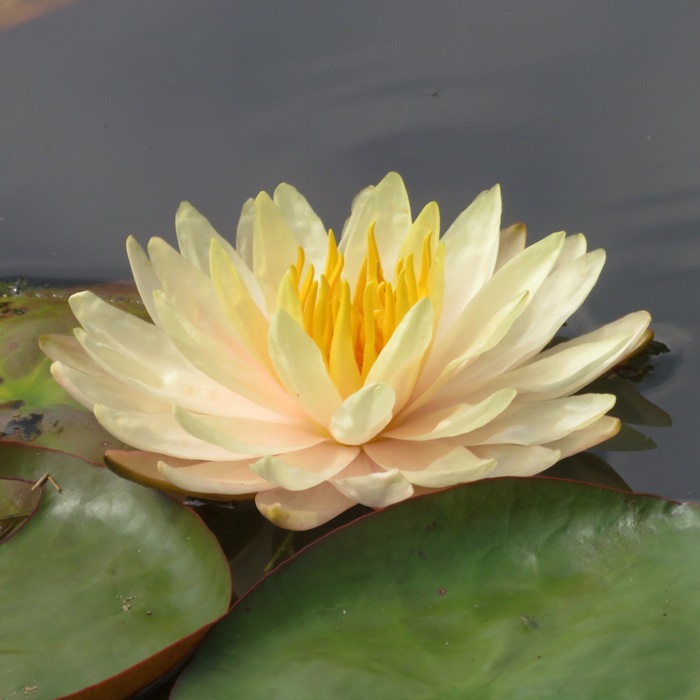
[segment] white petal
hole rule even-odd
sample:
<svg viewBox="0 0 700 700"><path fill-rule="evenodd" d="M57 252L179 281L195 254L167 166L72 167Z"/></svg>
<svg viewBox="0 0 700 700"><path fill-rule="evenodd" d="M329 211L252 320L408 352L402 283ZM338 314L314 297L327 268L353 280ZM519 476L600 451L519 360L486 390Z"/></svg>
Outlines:
<svg viewBox="0 0 700 700"><path fill-rule="evenodd" d="M126 444L139 449L186 459L203 460L226 460L247 458L252 455L240 455L199 440L188 433L179 426L171 413L148 414L135 411L115 410L96 404L93 411L99 423L111 434Z"/></svg>
<svg viewBox="0 0 700 700"><path fill-rule="evenodd" d="M475 430L492 420L508 407L515 397L517 392L509 389L505 389L493 394L477 404L469 404L463 403L443 408L433 409L429 406L417 413L411 415L403 424L384 433L386 437L397 439L416 441L434 440L446 437L452 437Z"/></svg>
<svg viewBox="0 0 700 700"><path fill-rule="evenodd" d="M585 394L570 397L512 405L490 423L464 436L462 440L464 445L493 444L504 443L508 444L531 445L551 443L575 431L583 429L594 422L607 412L615 404L615 396L610 394Z"/></svg>
<svg viewBox="0 0 700 700"><path fill-rule="evenodd" d="M266 456L254 463L251 468L260 476L276 486L292 491L299 491L311 488L327 480L342 471L356 456L360 452L358 448L347 447L330 443L323 443L310 448L277 456Z"/></svg>
<svg viewBox="0 0 700 700"><path fill-rule="evenodd" d="M176 486L185 491L207 494L228 494L234 496L266 491L272 487L250 469L251 459L240 461L210 461L181 466L169 461L158 461L158 469L163 477Z"/></svg>
<svg viewBox="0 0 700 700"><path fill-rule="evenodd" d="M359 445L372 439L391 421L396 400L395 392L388 384L375 382L365 386L344 400L335 413L329 425L329 431L338 442L348 445Z"/></svg>
<svg viewBox="0 0 700 700"><path fill-rule="evenodd" d="M463 211L445 233L442 240L445 246L445 282L443 316L445 326L449 326L468 302L493 274L497 258L500 235L501 201L500 187L497 185L490 190L481 193L467 209Z"/></svg>
<svg viewBox="0 0 700 700"><path fill-rule="evenodd" d="M408 481L417 486L432 488L441 488L482 478L488 474L495 465L495 460L478 458L466 448L436 441L411 443L406 441L384 440L362 447L370 458L387 470L399 470Z"/></svg>
<svg viewBox="0 0 700 700"><path fill-rule="evenodd" d="M306 260L312 264L316 270L322 270L324 265L328 248L328 234L323 224L308 202L293 186L283 183L274 190L273 202L281 213L298 244L304 249Z"/></svg>
<svg viewBox="0 0 700 700"><path fill-rule="evenodd" d="M300 326L284 310L280 309L274 314L270 324L269 339L269 351L271 360L280 380L290 395L298 401L312 419L324 427L328 426L335 412L342 402L341 396L332 381L318 347Z"/></svg>
<svg viewBox="0 0 700 700"><path fill-rule="evenodd" d="M398 469L385 470L372 463L365 454L360 454L352 464L342 473L340 478L336 477L330 482L346 497L369 507L378 508L384 507L411 497L414 493L411 485Z"/></svg>
<svg viewBox="0 0 700 700"><path fill-rule="evenodd" d="M256 504L261 513L269 520L281 528L298 531L311 529L327 522L353 506L357 503L344 496L336 489L328 483L324 483L305 491L292 492L282 489L275 489L259 493L256 497Z"/></svg>
<svg viewBox="0 0 700 700"><path fill-rule="evenodd" d="M365 380L366 384L376 382L389 384L396 394L396 413L400 410L411 393L419 376L424 355L429 346L433 336L434 326L433 322L434 316L433 309L430 299L424 298L417 302L407 313L397 327L370 370Z"/></svg>
<svg viewBox="0 0 700 700"><path fill-rule="evenodd" d="M345 225L339 248L346 255L343 276L354 289L367 248L367 236L370 226L374 223L374 232L383 269L391 280L401 245L412 225L409 200L403 181L397 173L391 172L385 176L377 186L363 191L353 203L351 215Z"/></svg>
<svg viewBox="0 0 700 700"><path fill-rule="evenodd" d="M317 445L328 438L299 424L291 424L281 416L276 416L277 420L256 420L244 417L229 417L198 414L176 407L174 411L175 419L182 428L196 438L234 452L261 456L290 452Z"/></svg>

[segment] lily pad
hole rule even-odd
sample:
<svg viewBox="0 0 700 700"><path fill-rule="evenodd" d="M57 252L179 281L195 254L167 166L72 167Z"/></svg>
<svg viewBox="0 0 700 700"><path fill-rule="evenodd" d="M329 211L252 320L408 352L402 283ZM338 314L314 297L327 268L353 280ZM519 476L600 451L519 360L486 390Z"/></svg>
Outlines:
<svg viewBox="0 0 700 700"><path fill-rule="evenodd" d="M71 289L32 287L18 287L0 284L0 439L19 441L66 451L99 462L105 449L124 447L122 443L111 436L98 424L92 413L73 400L53 379L50 373L50 361L39 348L39 337L51 333L69 335L78 324L68 304ZM124 309L138 315L145 313L133 285L93 285L92 290Z"/></svg>
<svg viewBox="0 0 700 700"><path fill-rule="evenodd" d="M696 698L700 696L700 508L691 505L542 477L530 479L494 478L402 503L369 515L311 545L260 582L211 633L176 686L173 697L179 700L192 698L385 699L482 698L486 699L597 698Z"/></svg>
<svg viewBox="0 0 700 700"><path fill-rule="evenodd" d="M77 693L93 685L86 697L127 697L165 673L185 655L213 621L227 610L231 592L230 570L216 540L194 513L173 499L120 478L77 457L48 450L8 442L0 443L0 477L14 476L34 482L49 470L63 490L62 494L46 487L39 507L28 526L0 546L0 698L24 697L29 687L33 698L54 698Z"/></svg>
<svg viewBox="0 0 700 700"><path fill-rule="evenodd" d="M35 488L32 482L15 479L0 479L0 544L19 530L34 513L41 499L42 488Z"/></svg>

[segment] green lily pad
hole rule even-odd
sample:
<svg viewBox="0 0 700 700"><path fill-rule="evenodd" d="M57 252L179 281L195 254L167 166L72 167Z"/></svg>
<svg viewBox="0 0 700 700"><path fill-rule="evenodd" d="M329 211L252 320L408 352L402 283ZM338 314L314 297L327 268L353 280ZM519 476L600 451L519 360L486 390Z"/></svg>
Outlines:
<svg viewBox="0 0 700 700"><path fill-rule="evenodd" d="M93 461L101 461L104 450L120 448L124 445L101 428L92 414L72 399L53 379L50 373L50 361L39 348L39 337L50 333L69 335L78 324L68 304L71 289L32 287L22 287L18 290L11 285L0 284L0 439L19 441L66 451ZM135 314L143 316L145 312L133 285L93 285L91 289L113 303Z"/></svg>
<svg viewBox="0 0 700 700"><path fill-rule="evenodd" d="M34 513L41 499L42 488L33 488L34 484L30 482L16 479L0 479L0 544L19 530Z"/></svg>
<svg viewBox="0 0 700 700"><path fill-rule="evenodd" d="M17 477L34 482L49 470L64 492L45 487L40 506L29 524L0 547L0 698L24 697L26 688L33 689L31 697L54 698L76 693L89 686L98 686L90 697L127 697L159 677L179 661L202 635L204 629L227 610L231 592L230 570L216 540L194 513L169 497L119 478L103 467L97 467L72 455L6 442L0 444L0 477Z"/></svg>
<svg viewBox="0 0 700 700"><path fill-rule="evenodd" d="M580 698L690 699L700 697L700 508L691 505L548 478L519 479L505 478L479 482L405 502L367 516L313 544L273 572L239 602L209 636L175 688L173 698L239 698L421 700L453 698L513 699Z"/></svg>

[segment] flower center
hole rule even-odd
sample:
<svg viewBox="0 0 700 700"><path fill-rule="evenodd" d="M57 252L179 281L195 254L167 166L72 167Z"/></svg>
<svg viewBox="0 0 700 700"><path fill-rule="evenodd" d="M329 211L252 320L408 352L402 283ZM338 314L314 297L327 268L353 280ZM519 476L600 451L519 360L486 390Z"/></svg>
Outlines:
<svg viewBox="0 0 700 700"><path fill-rule="evenodd" d="M360 388L379 354L388 342L400 322L417 301L430 295L431 270L433 266L433 232L429 232L424 236L420 252L420 260L416 261L412 252L398 259L392 281L386 280L372 225L367 233L367 253L364 257L354 291L343 277L344 255L338 250L333 232L329 230L327 255L323 272L317 277L313 264L309 264L304 274L305 258L303 248L299 248L296 264L291 266L287 279L286 290L280 289L280 304L287 308L293 307L294 315L321 351L333 380L342 395L346 396Z"/></svg>

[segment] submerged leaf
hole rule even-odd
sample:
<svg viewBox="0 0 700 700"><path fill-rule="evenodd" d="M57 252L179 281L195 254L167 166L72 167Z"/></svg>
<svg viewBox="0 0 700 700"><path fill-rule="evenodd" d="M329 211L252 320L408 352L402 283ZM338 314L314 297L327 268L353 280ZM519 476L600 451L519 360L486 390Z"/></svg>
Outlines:
<svg viewBox="0 0 700 700"><path fill-rule="evenodd" d="M561 697L571 700L627 697L695 699L700 691L700 600L696 594L700 571L700 509L696 506L548 478L518 479L503 478L479 482L402 503L361 519L315 543L272 573L236 604L229 616L215 628L175 687L174 699L219 698L351 699L516 698L520 700Z"/></svg>

